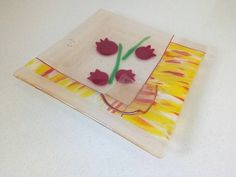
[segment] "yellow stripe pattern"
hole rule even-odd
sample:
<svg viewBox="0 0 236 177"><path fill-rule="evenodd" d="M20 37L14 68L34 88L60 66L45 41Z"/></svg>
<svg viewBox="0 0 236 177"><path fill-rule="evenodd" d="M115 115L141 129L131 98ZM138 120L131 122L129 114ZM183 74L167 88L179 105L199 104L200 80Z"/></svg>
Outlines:
<svg viewBox="0 0 236 177"><path fill-rule="evenodd" d="M185 47L179 44L171 43L168 47L160 63L153 72L150 77L147 81L148 84L158 86L158 93L154 103L148 111L148 112L137 115L122 115L123 119L127 120L132 123L150 133L166 139L170 138L172 134L179 114L182 108L183 102L186 96L191 85L191 83L198 69L199 65L201 61L204 56L204 52L199 51Z"/></svg>
<svg viewBox="0 0 236 177"><path fill-rule="evenodd" d="M30 60L25 66L35 72L35 73L40 75L48 79L59 86L60 86L71 92L78 94L81 98L85 98L89 97L93 95L99 95L96 91L85 86L74 80L55 70L51 67L37 59L33 58L35 59Z"/></svg>

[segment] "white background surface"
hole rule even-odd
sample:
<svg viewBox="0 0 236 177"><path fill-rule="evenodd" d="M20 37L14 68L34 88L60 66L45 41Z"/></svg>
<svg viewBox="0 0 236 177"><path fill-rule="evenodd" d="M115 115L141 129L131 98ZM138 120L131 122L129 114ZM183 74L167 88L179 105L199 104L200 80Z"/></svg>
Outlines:
<svg viewBox="0 0 236 177"><path fill-rule="evenodd" d="M0 0L0 140L0 177L7 177L155 177L231 177L236 176L236 65L235 45L236 33L236 0L200 0L196 1L184 0L171 1L143 0L92 0L83 1L79 0L20 0ZM208 49L208 54L203 62L189 95L166 156L164 159L158 159L145 152L117 135L60 102L24 83L16 79L12 75L15 70L24 64L31 58L37 55L69 32L99 8L104 8L130 17L144 23L206 45Z"/></svg>

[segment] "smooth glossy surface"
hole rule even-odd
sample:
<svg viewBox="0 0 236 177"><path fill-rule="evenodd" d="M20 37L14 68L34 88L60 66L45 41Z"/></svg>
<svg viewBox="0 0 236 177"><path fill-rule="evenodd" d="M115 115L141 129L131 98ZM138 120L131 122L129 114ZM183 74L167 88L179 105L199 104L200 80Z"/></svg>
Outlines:
<svg viewBox="0 0 236 177"><path fill-rule="evenodd" d="M232 176L236 173L235 166L236 156L235 151L236 143L235 114L236 86L234 81L236 61L235 56L235 1L202 0L198 1L188 1L183 0L176 3L172 1L159 1L155 0L145 1L103 1L99 0L87 1L47 1L1 1L1 24L0 63L1 73L0 77L1 85L0 97L2 101L0 108L0 176L9 177L43 177L50 176L63 177L67 176L74 177L80 176L105 177L157 177L173 176L178 177L197 177L201 176L208 177L225 177ZM203 62L189 95L171 143L168 154L165 158L160 160L142 151L118 136L77 112L45 94L14 78L11 74L30 58L47 48L74 28L80 22L96 11L100 7L110 9L133 17L146 23L182 35L211 47L209 53ZM136 11L129 9L135 4Z"/></svg>

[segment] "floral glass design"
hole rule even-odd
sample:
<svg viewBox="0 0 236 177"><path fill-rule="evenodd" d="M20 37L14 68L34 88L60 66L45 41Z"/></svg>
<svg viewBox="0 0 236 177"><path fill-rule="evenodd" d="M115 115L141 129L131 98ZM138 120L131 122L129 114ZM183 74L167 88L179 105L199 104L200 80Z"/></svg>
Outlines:
<svg viewBox="0 0 236 177"><path fill-rule="evenodd" d="M124 55L122 55L123 49L122 44L118 44L118 45L113 41L107 38L103 39L100 39L100 41L96 43L98 53L105 56L112 55L118 52L115 65L114 66L112 72L108 79L108 74L98 69L95 70L95 72L90 72L90 76L87 78L90 80L95 84L101 86L108 84L106 83L112 84L112 83L115 77L118 82L125 84L133 83L135 80L134 75L135 77L135 75L131 69L126 70L122 69L120 69L120 63L125 60L131 55L135 52L135 54L139 59L146 60L156 56L156 54L154 54L154 49L151 49L151 44L146 47L143 46L139 47L141 44L150 38L150 36L144 38L135 45L128 49Z"/></svg>
<svg viewBox="0 0 236 177"><path fill-rule="evenodd" d="M126 18L101 9L87 21L74 31L46 51L30 60L26 65L16 71L15 76L63 102L70 106L94 119L98 122L132 142L148 152L158 157L162 157L165 151L165 147L172 135L184 102L200 64L205 54L203 50L193 43L186 43L172 35L155 30Z"/></svg>

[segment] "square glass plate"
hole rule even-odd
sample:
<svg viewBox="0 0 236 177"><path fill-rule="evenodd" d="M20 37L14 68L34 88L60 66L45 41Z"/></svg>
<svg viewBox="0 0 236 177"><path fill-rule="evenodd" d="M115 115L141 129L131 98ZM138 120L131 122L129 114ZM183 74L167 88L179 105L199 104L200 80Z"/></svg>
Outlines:
<svg viewBox="0 0 236 177"><path fill-rule="evenodd" d="M172 134L184 101L200 63L204 56L203 46L181 39L169 34L141 24L119 15L104 10L100 10L92 16L72 32L40 55L32 59L15 73L16 77L28 83L63 102L77 110L85 114L152 154L159 157L163 156L166 145Z"/></svg>

